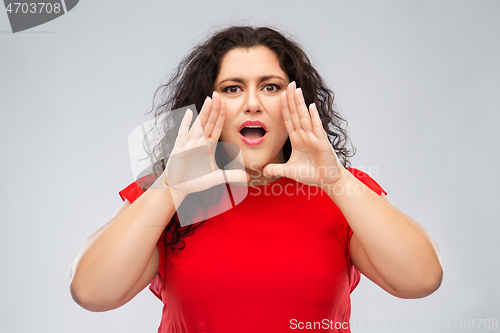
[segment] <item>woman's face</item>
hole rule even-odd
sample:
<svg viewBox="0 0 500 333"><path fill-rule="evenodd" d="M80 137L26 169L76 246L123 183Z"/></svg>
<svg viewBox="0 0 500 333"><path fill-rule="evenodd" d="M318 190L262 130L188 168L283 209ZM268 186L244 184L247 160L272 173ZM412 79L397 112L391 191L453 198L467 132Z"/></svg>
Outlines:
<svg viewBox="0 0 500 333"><path fill-rule="evenodd" d="M237 48L230 51L222 58L220 72L215 81L214 88L225 102L226 106L226 114L220 141L234 143L240 147L247 171L252 175L260 178L262 168L269 163L283 163L282 148L288 137L282 114L280 94L286 89L290 79L281 68L277 56L269 48L258 46L249 49Z"/></svg>

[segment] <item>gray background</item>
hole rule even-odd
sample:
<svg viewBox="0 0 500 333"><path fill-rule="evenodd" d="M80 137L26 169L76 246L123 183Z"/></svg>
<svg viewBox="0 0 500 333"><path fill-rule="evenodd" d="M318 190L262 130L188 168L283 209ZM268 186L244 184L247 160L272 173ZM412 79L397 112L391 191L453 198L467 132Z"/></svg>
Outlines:
<svg viewBox="0 0 500 333"><path fill-rule="evenodd" d="M304 2L234 1L183 3L179 1L81 1L72 11L55 20L22 33L11 34L6 12L0 10L0 145L1 149L0 240L0 332L155 332L159 324L162 305L147 289L126 305L110 312L94 313L78 307L69 294L69 267L73 256L88 236L107 222L122 203L117 192L133 181L127 146L127 135L146 118L154 91L186 52L217 26L241 22L274 26L292 35L302 44L336 95L338 106L349 122L349 133L358 151L352 165L370 173L388 193L389 198L401 210L424 226L437 241L442 251L445 273L441 289L425 299L403 300L391 296L364 277L352 296L352 321L359 326L353 332L366 332L370 321L374 331L384 323L411 325L422 322L420 329L387 330L393 332L440 332L455 319L500 319L499 219L500 185L497 128L500 121L498 99L500 84L499 1L310 1ZM466 329L477 332L494 330Z"/></svg>

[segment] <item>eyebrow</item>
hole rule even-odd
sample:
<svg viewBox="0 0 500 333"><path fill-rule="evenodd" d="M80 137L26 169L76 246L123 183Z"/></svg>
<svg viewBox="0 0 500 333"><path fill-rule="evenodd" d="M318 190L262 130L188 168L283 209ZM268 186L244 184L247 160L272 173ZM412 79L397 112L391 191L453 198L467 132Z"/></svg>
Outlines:
<svg viewBox="0 0 500 333"><path fill-rule="evenodd" d="M285 81L281 76L275 75L270 75L266 76L262 76L259 78L259 82L262 82L267 81L271 79L279 79L283 81ZM228 78L221 81L217 84L220 85L227 81L232 81L240 83L244 83L244 81L242 78L236 77L232 77L234 78Z"/></svg>

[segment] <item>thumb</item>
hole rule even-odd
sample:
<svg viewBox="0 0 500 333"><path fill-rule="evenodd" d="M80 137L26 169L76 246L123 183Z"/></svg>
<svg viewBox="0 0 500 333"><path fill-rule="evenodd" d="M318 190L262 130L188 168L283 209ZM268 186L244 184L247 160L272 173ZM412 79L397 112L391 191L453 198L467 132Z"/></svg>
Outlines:
<svg viewBox="0 0 500 333"><path fill-rule="evenodd" d="M241 183L246 186L248 181L250 181L250 176L246 171L242 170L218 170L215 174L217 175L215 175L220 183Z"/></svg>
<svg viewBox="0 0 500 333"><path fill-rule="evenodd" d="M229 170L225 171L225 170L218 169L217 171L211 173L204 176L205 180L210 184L206 188L226 183L241 183L242 186L246 186L250 178L249 174L243 170Z"/></svg>
<svg viewBox="0 0 500 333"><path fill-rule="evenodd" d="M268 177L272 176L287 177L287 168L285 164L268 164L265 168L264 166L263 172L264 176Z"/></svg>
<svg viewBox="0 0 500 333"><path fill-rule="evenodd" d="M197 178L184 183L187 189L187 193L199 192L224 183L241 183L242 186L246 185L250 178L246 171L240 170L234 170L224 171L219 169L217 171L209 173Z"/></svg>

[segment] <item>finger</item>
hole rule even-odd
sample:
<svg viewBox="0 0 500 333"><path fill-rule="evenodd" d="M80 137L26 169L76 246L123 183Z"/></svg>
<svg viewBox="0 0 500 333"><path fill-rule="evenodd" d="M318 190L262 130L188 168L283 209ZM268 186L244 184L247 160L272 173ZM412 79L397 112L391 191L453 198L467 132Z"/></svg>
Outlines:
<svg viewBox="0 0 500 333"><path fill-rule="evenodd" d="M242 170L220 170L218 171L223 177L223 181L221 182L230 183L243 183L246 185L250 180L250 176L246 171Z"/></svg>
<svg viewBox="0 0 500 333"><path fill-rule="evenodd" d="M187 109L185 114L182 119L181 122L179 129L178 135L176 139L176 144L175 142L174 146L182 146L186 143L189 129L189 125L191 121L193 114L191 110Z"/></svg>
<svg viewBox="0 0 500 333"><path fill-rule="evenodd" d="M305 102L301 88L297 88L295 92L295 98L296 106L298 113L300 121L301 128L307 132L311 132L313 128L310 115L305 104Z"/></svg>
<svg viewBox="0 0 500 333"><path fill-rule="evenodd" d="M226 105L225 101L222 99L220 99L220 109L219 113L212 130L209 136L209 139L214 142L218 141L222 131L225 119Z"/></svg>
<svg viewBox="0 0 500 333"><path fill-rule="evenodd" d="M297 130L301 128L300 123L300 121L295 101L295 94L296 86L295 82L291 82L288 86L287 91L287 99L291 117L295 130Z"/></svg>
<svg viewBox="0 0 500 333"><path fill-rule="evenodd" d="M207 96L202 107L198 116L195 120L193 125L188 136L188 140L195 140L203 138L203 128L211 112L213 102L211 98ZM206 143L206 140L202 141Z"/></svg>
<svg viewBox="0 0 500 333"><path fill-rule="evenodd" d="M219 169L215 172L212 172L188 182L188 192L197 192L205 190L214 186L219 185L225 183L247 183L250 177L246 171L242 170L232 170L224 171Z"/></svg>
<svg viewBox="0 0 500 333"><path fill-rule="evenodd" d="M203 135L203 129L200 123L199 119L195 119L194 123L191 128L187 136L187 140L195 146L205 145L206 141Z"/></svg>
<svg viewBox="0 0 500 333"><path fill-rule="evenodd" d="M200 120L201 125L204 126L209 116L210 112L212 108L212 100L208 95L205 100L201 109L198 117Z"/></svg>
<svg viewBox="0 0 500 333"><path fill-rule="evenodd" d="M216 138L212 137L213 130L216 123L220 117L221 113L221 109L222 105L220 96L215 90L212 95L212 109L208 120L204 127L204 136L207 140L208 146L208 150L211 157L214 154L216 149L212 149L210 142L218 142L218 135ZM213 172L216 168L215 159L211 158L211 167Z"/></svg>
<svg viewBox="0 0 500 333"><path fill-rule="evenodd" d="M194 122L188 134L187 139L189 141L194 142L201 142L203 145L206 141L204 136L203 129L199 115L194 121ZM207 113L205 106L211 105L211 101L206 101L208 102L202 107L202 111L200 111L200 115L201 114Z"/></svg>
<svg viewBox="0 0 500 333"><path fill-rule="evenodd" d="M285 126L289 135L295 131L295 130L292 119L291 118L290 111L288 105L287 94L287 90L286 90L281 94L281 98L282 110Z"/></svg>
<svg viewBox="0 0 500 333"><path fill-rule="evenodd" d="M285 164L268 164L263 170L263 175L267 177L276 176L287 176L287 168Z"/></svg>
<svg viewBox="0 0 500 333"><path fill-rule="evenodd" d="M217 92L214 91L212 97L212 109L209 117L205 125L204 126L204 133L205 137L209 138L213 138L215 133L213 133L216 123L218 122L221 115L222 107L222 102L220 96ZM218 136L217 139L218 141Z"/></svg>
<svg viewBox="0 0 500 333"><path fill-rule="evenodd" d="M326 133L323 127L321 119L315 103L312 103L309 107L309 111L310 111L313 129L313 131L316 137L320 138L325 137L326 139Z"/></svg>

